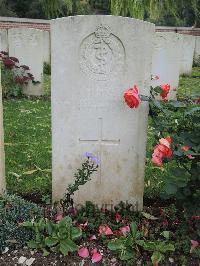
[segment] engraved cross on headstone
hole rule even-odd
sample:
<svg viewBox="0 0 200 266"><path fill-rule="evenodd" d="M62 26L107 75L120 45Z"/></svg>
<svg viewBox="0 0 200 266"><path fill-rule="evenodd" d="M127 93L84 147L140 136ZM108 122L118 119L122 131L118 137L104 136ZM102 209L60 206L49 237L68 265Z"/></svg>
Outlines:
<svg viewBox="0 0 200 266"><path fill-rule="evenodd" d="M99 137L95 139L83 139L79 138L79 142L85 144L92 144L99 145L99 155L100 163L102 160L102 147L108 145L119 145L120 143L120 139L115 140L109 139L104 139L103 136L103 119L101 118L99 118ZM100 179L100 184L101 182L101 164L100 165L99 173Z"/></svg>

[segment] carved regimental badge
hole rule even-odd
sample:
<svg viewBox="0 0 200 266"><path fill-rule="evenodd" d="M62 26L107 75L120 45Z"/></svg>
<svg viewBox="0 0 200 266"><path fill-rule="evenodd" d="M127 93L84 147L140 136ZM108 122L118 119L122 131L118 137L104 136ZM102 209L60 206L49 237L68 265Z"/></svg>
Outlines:
<svg viewBox="0 0 200 266"><path fill-rule="evenodd" d="M96 31L85 38L82 43L80 49L80 63L81 69L91 77L97 80L105 80L110 78L114 75L122 71L125 63L125 52L124 47L122 43L119 38L112 34L110 28L103 25L97 27Z"/></svg>

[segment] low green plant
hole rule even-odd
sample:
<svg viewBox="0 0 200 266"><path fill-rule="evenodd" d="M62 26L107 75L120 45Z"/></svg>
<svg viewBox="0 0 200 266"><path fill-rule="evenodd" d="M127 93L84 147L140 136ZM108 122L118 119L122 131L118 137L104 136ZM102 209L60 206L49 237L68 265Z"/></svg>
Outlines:
<svg viewBox="0 0 200 266"><path fill-rule="evenodd" d="M131 223L130 228L130 232L126 237L122 236L118 239L111 240L108 244L108 248L111 250L116 252L119 256L120 260L124 261L128 261L134 259L136 255L139 251L139 247L138 246L140 242L143 235L143 233L137 230L137 224L135 223Z"/></svg>
<svg viewBox="0 0 200 266"><path fill-rule="evenodd" d="M44 61L43 69L43 73L47 75L51 75L51 65L49 63L45 62Z"/></svg>
<svg viewBox="0 0 200 266"><path fill-rule="evenodd" d="M34 84L41 83L38 81L34 81L34 76L30 73L30 69L29 66L25 65L20 65L18 58L14 57L9 57L8 53L1 50L0 55L0 62L2 66L2 85L3 97L7 98L14 97L21 97L22 95L23 87L27 85L30 81Z"/></svg>
<svg viewBox="0 0 200 266"><path fill-rule="evenodd" d="M32 229L35 235L34 239L28 242L28 246L33 249L41 250L46 257L51 251L56 252L61 252L65 256L71 252L75 251L79 248L74 241L80 237L81 237L82 233L80 229L76 227L72 226L72 221L70 217L64 217L61 221L57 223L53 223L53 222L47 219L42 218L39 222L26 222L22 225L26 228Z"/></svg>
<svg viewBox="0 0 200 266"><path fill-rule="evenodd" d="M91 180L91 175L95 172L96 172L98 168L100 163L98 159L93 155L90 153L86 153L85 155L87 159L85 160L87 161L83 162L81 168L77 169L77 171L74 175L75 179L73 184L68 185L67 190L63 197L60 201L63 211L64 214L67 214L70 207L73 207L74 203L73 198L74 193L79 190L79 187L85 184L89 181Z"/></svg>
<svg viewBox="0 0 200 266"><path fill-rule="evenodd" d="M145 239L144 240L143 233L138 230L137 228L137 224L135 223L131 223L130 228L130 232L126 236L122 236L118 239L111 240L108 244L108 248L113 251L117 253L120 259L120 260L129 262L135 259L141 254L145 251L152 253L151 260L153 264L159 263L161 261L165 258L164 254L171 251L175 251L175 248L173 244L169 243L170 233L169 231L164 231L161 235L166 239L162 241L149 241Z"/></svg>
<svg viewBox="0 0 200 266"><path fill-rule="evenodd" d="M165 254L171 251L175 251L175 248L173 244L169 243L166 242L169 240L163 241L154 241L156 242L141 240L138 243L143 249L151 253L151 260L153 264L157 264L163 260L164 260L165 256Z"/></svg>
<svg viewBox="0 0 200 266"><path fill-rule="evenodd" d="M33 203L27 201L15 195L4 194L0 196L0 253L7 247L15 248L24 246L33 236L32 230L20 226L19 224L32 219L37 220L41 218L43 214L43 209Z"/></svg>
<svg viewBox="0 0 200 266"><path fill-rule="evenodd" d="M20 83L16 83L14 71L13 73L12 69L11 69L6 68L2 63L1 70L2 74L1 75L2 79L3 97L5 98L16 97L20 97L22 94L22 85Z"/></svg>

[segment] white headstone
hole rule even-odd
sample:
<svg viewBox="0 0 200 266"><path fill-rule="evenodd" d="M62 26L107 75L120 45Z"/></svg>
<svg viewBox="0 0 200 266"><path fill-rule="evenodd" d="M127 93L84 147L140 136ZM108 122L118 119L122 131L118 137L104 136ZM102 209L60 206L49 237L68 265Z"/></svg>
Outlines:
<svg viewBox="0 0 200 266"><path fill-rule="evenodd" d="M8 37L7 30L5 29L0 29L0 52L3 51L8 52Z"/></svg>
<svg viewBox="0 0 200 266"><path fill-rule="evenodd" d="M171 89L169 94L168 99L176 99L176 91L173 89L178 87L181 62L182 48L182 35L172 32L157 32L155 37L154 44L154 49L152 61L152 75L157 75L161 78L157 81L153 81L153 86L158 86L166 83L170 85L172 89Z"/></svg>
<svg viewBox="0 0 200 266"><path fill-rule="evenodd" d="M42 95L44 91L43 90L43 51L44 47L43 45L44 41L43 36L43 31L35 29L29 28L14 28L8 30L9 48L9 56L13 56L19 59L21 65L26 65L30 67L30 72L34 75L35 81L39 81L40 83L36 85L33 85L32 82L25 88L24 93L30 95Z"/></svg>
<svg viewBox="0 0 200 266"><path fill-rule="evenodd" d="M147 130L148 104L143 101L138 109L134 110L127 107L123 99L124 91L134 85L138 85L140 94L149 94L151 68L152 46L155 29L153 24L130 18L98 15L100 16L81 16L64 18L53 20L51 25L52 47L52 103L53 149L53 200L61 198L68 184L72 183L74 179L73 175L84 159L84 152L90 152L96 155L102 162L98 172L92 176L92 181L81 187L75 198L77 204L90 200L99 205L106 204L116 204L123 200L136 204L140 210L143 204L143 197L145 157Z"/></svg>
<svg viewBox="0 0 200 266"><path fill-rule="evenodd" d="M49 65L51 60L50 59L51 46L50 48L51 45L50 44L50 32L47 31L43 31L44 45L44 62L49 63Z"/></svg>
<svg viewBox="0 0 200 266"><path fill-rule="evenodd" d="M196 36L195 47L194 58L194 62L200 66L200 36Z"/></svg>
<svg viewBox="0 0 200 266"><path fill-rule="evenodd" d="M1 78L1 67L0 69L0 194L4 192L6 187L5 176L5 163L4 146L4 142L3 125L3 114L2 99L2 95Z"/></svg>
<svg viewBox="0 0 200 266"><path fill-rule="evenodd" d="M189 75L192 73L193 60L195 45L195 36L183 34L182 36L183 38L183 45L181 61L181 67L180 74Z"/></svg>

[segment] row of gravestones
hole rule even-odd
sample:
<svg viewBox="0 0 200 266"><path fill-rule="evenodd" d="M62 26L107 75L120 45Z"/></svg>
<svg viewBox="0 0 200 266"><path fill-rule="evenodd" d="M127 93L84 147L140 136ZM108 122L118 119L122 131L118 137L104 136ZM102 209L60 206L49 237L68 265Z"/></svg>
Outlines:
<svg viewBox="0 0 200 266"><path fill-rule="evenodd" d="M13 28L6 30L0 30L0 51L4 51L9 53L9 56L13 56L19 59L21 65L25 65L29 66L34 77L35 81L38 81L37 85L33 85L31 81L24 89L24 94L29 95L41 96L44 92L43 83L43 66L44 62L51 64L50 63L51 52L50 43L50 32L31 28L19 28Z"/></svg>
<svg viewBox="0 0 200 266"><path fill-rule="evenodd" d="M190 75L192 70L193 60L198 61L200 56L200 36L184 35L169 32L167 33L158 32L154 40L154 52L152 62L152 73L156 73L160 76L160 80L156 82L158 86L160 82L165 83L169 83L174 87L178 87L179 75L182 74ZM35 80L41 83L33 86L30 82L23 92L28 95L35 95L39 96L44 93L43 84L43 63L45 62L50 63L50 32L28 28L15 28L7 30L0 30L0 51L9 51L10 56L13 56L18 58L22 64L28 65L31 69L31 71L35 78ZM176 98L176 92L172 90L170 96L171 100ZM165 65L161 63L165 61ZM170 66L175 65L173 68Z"/></svg>
<svg viewBox="0 0 200 266"><path fill-rule="evenodd" d="M101 161L100 168L89 183L80 188L79 192L75 195L76 203L82 203L89 200L99 205L113 206L120 201L128 202L134 204L138 209L142 209L143 203L144 175L146 151L148 103L143 101L136 110L128 109L124 103L123 96L125 90L136 84L140 93L148 96L150 92L151 74L155 74L160 76L158 83L168 83L177 88L180 71L191 71L195 41L193 36L184 36L174 33L157 33L155 38L155 25L147 22L129 18L97 15L99 16L81 16L56 19L52 21L51 28L52 104L52 170L53 174L52 185L53 199L57 200L64 194L67 185L73 181L74 171L80 166L85 152L90 152L96 155ZM31 59L28 63L32 66L33 62L36 68L42 68L38 65L41 61L40 44L39 31L17 29L10 32L20 32L20 36L9 34L10 48L11 55L20 57L16 51L21 50ZM0 167L0 190L5 189L4 172L2 119L0 125L1 146ZM184 69L180 68L181 64L181 57L185 64ZM185 54L182 54L183 46L188 46L184 48ZM171 93L170 98L176 98ZM16 45L20 40L21 44Z"/></svg>

